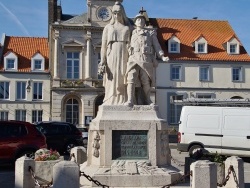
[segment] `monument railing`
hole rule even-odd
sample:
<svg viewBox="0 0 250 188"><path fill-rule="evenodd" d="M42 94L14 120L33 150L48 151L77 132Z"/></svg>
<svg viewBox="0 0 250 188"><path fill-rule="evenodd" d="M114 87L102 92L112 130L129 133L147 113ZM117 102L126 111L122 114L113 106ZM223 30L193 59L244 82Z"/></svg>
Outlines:
<svg viewBox="0 0 250 188"><path fill-rule="evenodd" d="M66 188L68 185L60 184L61 180L65 180L70 181L66 178L70 174L72 175L72 179L69 185L74 184L77 186L71 186L74 188L76 187L79 188L79 180L81 176L100 187L107 188L111 186L103 184L101 182L96 180L81 170L80 171L79 165L77 162L77 155L72 154L68 161L62 161L56 164L53 168L53 177L52 181L48 181L43 179L39 177L34 173L35 163L34 159L24 158L26 157L19 158L16 162L16 172L17 170L15 185L24 185L21 187L28 188L32 188L36 186L44 188L53 187L57 187ZM162 188L168 188L175 185L185 182L186 178L190 177L190 182L191 188L207 187L210 185L216 187L237 187L241 188L244 187L244 168L243 159L233 156L226 159L224 168L227 172L226 176L224 176L224 180L220 183L214 183L218 182L216 174L217 174L217 167L215 163L207 160L199 160L192 163L189 171L173 182L169 184L162 186ZM204 171L206 175L207 174L204 178ZM28 174L26 170L30 171ZM57 175L54 177L55 173ZM58 179L59 176L60 182ZM202 185L199 184L202 182Z"/></svg>
<svg viewBox="0 0 250 188"><path fill-rule="evenodd" d="M192 171L189 172L189 173L182 175L179 179L175 181L170 184L162 186L162 188L170 188L170 187L178 184L181 183L185 182L185 179L190 176L192 176Z"/></svg>
<svg viewBox="0 0 250 188"><path fill-rule="evenodd" d="M80 176L83 176L89 180L89 181L94 183L98 186L105 188L109 188L109 186L102 184L98 181L92 178L90 178L92 177L88 175L81 171L80 172Z"/></svg>
<svg viewBox="0 0 250 188"><path fill-rule="evenodd" d="M31 166L30 165L29 170L30 172L33 179L34 179L35 185L41 187L41 188L45 188L52 187L53 185L53 181L50 182L39 177L35 175L35 174ZM238 183L238 182L236 174L232 165L228 168L228 173L225 178L223 182L221 183L217 183L217 186L221 187L226 186L226 185L230 178L230 175L232 172L234 180L237 185ZM184 182L186 177L192 176L192 171L190 171L190 172L182 176L177 180L170 184L162 186L162 188L170 188L170 186L173 186L178 184ZM98 186L105 188L109 188L109 186L107 185L105 185L96 180L95 180L88 175L81 171L79 173L80 176L84 176L86 178L90 181L94 183ZM39 181L43 181L44 183L45 184L40 184ZM75 155L72 155L72 159L74 156Z"/></svg>
<svg viewBox="0 0 250 188"><path fill-rule="evenodd" d="M230 167L228 169L228 173L223 182L221 183L217 183L217 186L222 187L226 185L229 180L231 172L233 173L235 183L237 184L237 179L234 169L232 165L230 165ZM236 180L235 178L236 176Z"/></svg>
<svg viewBox="0 0 250 188"><path fill-rule="evenodd" d="M53 180L49 182L49 181L43 179L35 175L35 173L31 166L29 166L29 172L30 172L36 186L43 188L45 188L52 187L53 185ZM39 181L41 182L45 182L43 184L39 183Z"/></svg>

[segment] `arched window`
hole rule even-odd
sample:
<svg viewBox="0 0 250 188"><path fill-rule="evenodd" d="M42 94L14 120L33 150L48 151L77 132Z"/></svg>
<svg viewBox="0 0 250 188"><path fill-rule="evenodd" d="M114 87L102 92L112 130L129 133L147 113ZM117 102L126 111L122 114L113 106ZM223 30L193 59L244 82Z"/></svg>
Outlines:
<svg viewBox="0 0 250 188"><path fill-rule="evenodd" d="M235 96L231 97L231 99L244 99L242 97L238 96Z"/></svg>
<svg viewBox="0 0 250 188"><path fill-rule="evenodd" d="M66 105L66 122L68 122L76 125L79 124L79 104L77 100L72 98L71 98L67 100Z"/></svg>

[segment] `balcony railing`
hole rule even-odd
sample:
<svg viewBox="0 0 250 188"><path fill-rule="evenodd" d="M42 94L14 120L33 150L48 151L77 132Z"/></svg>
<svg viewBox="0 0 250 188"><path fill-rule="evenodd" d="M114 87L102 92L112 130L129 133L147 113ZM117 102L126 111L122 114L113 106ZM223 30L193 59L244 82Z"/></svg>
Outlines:
<svg viewBox="0 0 250 188"><path fill-rule="evenodd" d="M60 80L60 87L65 88L80 88L91 87L91 85L90 85L88 84L90 83L86 84L87 81L91 81L89 80L82 80L78 79L80 80ZM104 81L100 80L96 79L97 80L90 80L92 81L92 87L96 87L97 88L102 87L102 82Z"/></svg>
<svg viewBox="0 0 250 188"><path fill-rule="evenodd" d="M86 87L85 82L84 84L84 80L61 80L60 83L60 87L73 88L79 87L82 88Z"/></svg>

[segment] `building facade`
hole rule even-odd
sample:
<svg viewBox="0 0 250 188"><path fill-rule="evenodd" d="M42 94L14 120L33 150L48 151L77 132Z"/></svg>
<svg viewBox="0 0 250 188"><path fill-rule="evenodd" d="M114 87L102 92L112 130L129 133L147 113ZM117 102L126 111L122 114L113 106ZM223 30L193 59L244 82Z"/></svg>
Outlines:
<svg viewBox="0 0 250 188"><path fill-rule="evenodd" d="M52 77L51 98L51 114L53 120L65 121L70 122L79 126L88 126L90 121L95 117L98 110L98 106L102 103L104 96L104 89L102 86L102 80L101 76L97 74L98 64L100 61L100 56L102 32L104 27L111 19L111 10L116 0L88 0L87 2L88 12L81 15L74 16L62 14L62 8L58 5L56 0L49 0L49 21L50 63L50 68Z"/></svg>
<svg viewBox="0 0 250 188"><path fill-rule="evenodd" d="M48 42L47 38L27 37L13 37L3 34L0 49L0 120L16 120L34 122L45 120L49 120L51 115L50 112L50 76L49 71L48 48Z"/></svg>
<svg viewBox="0 0 250 188"><path fill-rule="evenodd" d="M232 105L241 101L247 102L250 97L250 58L246 51L240 42L236 34L227 21L205 20L164 19L155 19L151 22L159 28L158 33L162 47L171 60L167 63L160 63L156 75L157 80L156 99L159 106L162 117L167 120L170 126L178 126L181 110L183 105L202 105L204 104L209 105L213 104Z"/></svg>
<svg viewBox="0 0 250 188"><path fill-rule="evenodd" d="M249 99L249 86L248 77L250 58L241 43L236 34L227 21L205 20L189 20L146 18L151 28L157 28L158 38L166 56L169 56L170 60L167 64L159 60L159 66L156 71L157 86L152 93L160 110L161 116L168 121L169 126L177 126L182 106L174 101L192 100L195 99L201 100L208 99L218 100L239 99ZM53 6L53 0L49 0L49 10L53 10L52 7L57 7L54 11L50 12L53 22L50 23L50 52L52 80L52 118L58 120L64 120L81 125L88 125L89 121L95 117L98 107L102 102L104 90L101 86L101 77L98 76L97 69L100 58L101 37L103 28L108 22L111 16L111 10L115 1L95 0L87 0L88 12L77 16L64 15L60 6ZM82 82L83 86L79 87L75 85L78 82ZM65 86L67 82L71 86ZM77 62L74 66L72 62Z"/></svg>
<svg viewBox="0 0 250 188"><path fill-rule="evenodd" d="M80 15L63 14L61 5L55 0L48 0L48 39L3 36L1 41L0 52L1 61L0 66L0 115L1 119L20 119L32 122L40 120L46 120L67 121L79 126L88 126L91 120L96 116L98 109L104 98L104 89L102 85L102 77L97 73L100 56L102 32L105 25L111 20L112 8L116 0L86 0L87 12ZM170 60L166 63L159 60L159 65L156 71L156 87L152 89L152 98L159 107L162 118L166 119L170 126L177 126L182 106L188 101L198 103L205 100L209 101L240 100L244 101L249 99L250 82L248 81L250 76L250 58L233 29L227 21L205 20L166 19L146 18L149 28L157 30L158 38L162 48ZM24 46L29 46L28 54ZM143 12L147 17L147 12Z"/></svg>

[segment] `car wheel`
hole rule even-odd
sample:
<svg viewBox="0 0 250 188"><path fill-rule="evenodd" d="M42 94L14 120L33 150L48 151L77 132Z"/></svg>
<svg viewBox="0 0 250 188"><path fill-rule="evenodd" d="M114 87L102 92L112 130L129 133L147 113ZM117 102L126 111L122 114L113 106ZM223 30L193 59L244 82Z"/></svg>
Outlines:
<svg viewBox="0 0 250 188"><path fill-rule="evenodd" d="M23 156L30 157L28 158L34 159L35 157L35 150L23 150L25 151L21 151L17 156L17 158L19 158Z"/></svg>
<svg viewBox="0 0 250 188"><path fill-rule="evenodd" d="M88 144L88 139L86 138L84 138L83 141L83 145L86 149Z"/></svg>
<svg viewBox="0 0 250 188"><path fill-rule="evenodd" d="M190 147L189 152L189 156L192 157L197 153L197 151L203 148L201 145L194 145Z"/></svg>
<svg viewBox="0 0 250 188"><path fill-rule="evenodd" d="M77 145L73 142L68 142L66 145L65 149L67 154L70 154L71 149L75 147Z"/></svg>

